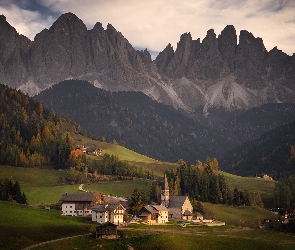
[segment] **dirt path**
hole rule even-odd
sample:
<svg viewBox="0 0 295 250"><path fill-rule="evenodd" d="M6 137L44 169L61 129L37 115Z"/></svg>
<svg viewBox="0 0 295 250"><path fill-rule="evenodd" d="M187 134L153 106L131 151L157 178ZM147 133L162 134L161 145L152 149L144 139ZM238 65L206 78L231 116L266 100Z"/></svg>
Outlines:
<svg viewBox="0 0 295 250"><path fill-rule="evenodd" d="M58 241L65 240L78 237L84 236L86 235L77 235L75 236L74 236L62 238L57 239L44 242L43 242L29 246L21 250L27 250L43 245L54 242Z"/></svg>

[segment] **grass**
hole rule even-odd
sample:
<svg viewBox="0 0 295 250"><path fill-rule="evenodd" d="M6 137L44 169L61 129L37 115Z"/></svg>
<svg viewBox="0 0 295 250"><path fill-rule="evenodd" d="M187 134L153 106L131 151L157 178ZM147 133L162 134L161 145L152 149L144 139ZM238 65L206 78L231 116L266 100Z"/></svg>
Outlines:
<svg viewBox="0 0 295 250"><path fill-rule="evenodd" d="M264 203L265 207L270 208L274 207L274 203L273 192L276 181L272 180L265 179L252 177L243 177L223 172L221 172L230 182L233 187L237 187L240 190L247 190L252 193L253 192L255 192L260 193L262 200Z"/></svg>
<svg viewBox="0 0 295 250"><path fill-rule="evenodd" d="M0 202L0 211L1 209L0 218L0 249L21 249L27 246L35 244L39 242L47 241L53 239L75 235L89 233L93 229L93 225L79 222L80 219L76 217L64 217L60 216L60 211L49 211L41 209L34 209L27 206L6 202Z"/></svg>
<svg viewBox="0 0 295 250"><path fill-rule="evenodd" d="M53 250L64 249L85 249L85 245L89 249L116 249L120 250L135 249L157 249L161 250L172 249L194 250L203 249L219 249L224 250L239 249L243 250L250 249L271 249L281 249L283 250L294 249L295 243L294 235L281 234L274 232L262 230L238 228L234 227L230 228L226 227L222 229L218 228L210 228L210 230L200 227L189 230L183 230L180 232L168 226L164 230L153 228L139 226L137 229L121 230L119 228L119 238L110 240L111 239L97 239L86 237L81 237L55 242L35 248L35 250L42 250L49 249Z"/></svg>
<svg viewBox="0 0 295 250"><path fill-rule="evenodd" d="M110 143L97 141L84 137L80 135L73 134L71 135L78 146L81 144L91 148L96 147L103 149L103 154L106 153L110 155L117 155L121 161L127 161L132 164L134 164L138 166L142 166L149 169L153 169L155 177L163 177L164 172L168 169L175 168L178 166L176 163L172 163L159 161L141 154L137 153L136 152L121 146ZM95 157L92 158L95 159Z"/></svg>
<svg viewBox="0 0 295 250"><path fill-rule="evenodd" d="M19 182L22 188L31 187L36 187L53 186L60 181L61 176L63 175L63 171L58 171L51 169L45 169L29 168L15 167L0 165L0 179L8 178L12 178L14 180Z"/></svg>
<svg viewBox="0 0 295 250"><path fill-rule="evenodd" d="M80 144L90 148L94 147L98 147L102 149L103 153L107 153L111 155L118 155L119 159L125 161L148 163L152 163L157 162L156 160L146 156L140 154L121 146L115 144L93 140L80 135L77 135L73 133L71 135L74 140L76 144Z"/></svg>
<svg viewBox="0 0 295 250"><path fill-rule="evenodd" d="M144 180L129 180L127 181L106 182L93 183L85 185L82 187L86 190L92 191L96 191L103 194L108 194L123 197L127 197L129 198L136 187L139 190L143 190L147 193L148 191L149 193L150 181Z"/></svg>
<svg viewBox="0 0 295 250"><path fill-rule="evenodd" d="M236 207L224 205L207 203L201 203L203 204L204 212L206 212L206 214L211 214L215 220L224 221L229 225L241 226L246 227L256 227L256 225L255 221L258 216L262 219L261 220L268 218L272 218L277 219L277 215L274 214L267 210L252 206L248 206Z"/></svg>

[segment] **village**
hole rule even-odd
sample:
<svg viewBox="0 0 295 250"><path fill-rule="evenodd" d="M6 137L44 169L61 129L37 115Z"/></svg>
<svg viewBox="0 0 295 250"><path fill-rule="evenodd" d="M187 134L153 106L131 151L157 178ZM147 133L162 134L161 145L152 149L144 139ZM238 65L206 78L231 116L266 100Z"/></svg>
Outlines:
<svg viewBox="0 0 295 250"><path fill-rule="evenodd" d="M184 228L188 224L208 226L220 226L225 225L225 222L215 221L211 218L204 218L204 215L198 212L193 212L193 207L188 197L186 196L170 196L167 178L165 173L161 193L161 204L150 204L142 207L137 214L128 215L128 209L129 203L128 199L121 197L116 197L108 195L102 195L98 198L96 193L85 191L80 184L81 193L75 194L64 193L60 199L62 203L62 216L91 216L91 221L98 224L94 233L96 238L99 237L108 237L117 236L117 227L122 227L131 223L141 223L149 225L163 225L171 221L179 221Z"/></svg>

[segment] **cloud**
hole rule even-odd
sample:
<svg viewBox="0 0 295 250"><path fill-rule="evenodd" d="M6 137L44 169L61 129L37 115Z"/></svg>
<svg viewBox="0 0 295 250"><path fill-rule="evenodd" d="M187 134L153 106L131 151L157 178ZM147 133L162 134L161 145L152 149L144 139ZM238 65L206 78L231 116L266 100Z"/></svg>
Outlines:
<svg viewBox="0 0 295 250"><path fill-rule="evenodd" d="M54 18L50 16L45 16L40 13L41 12L23 9L16 5L12 3L0 5L0 13L6 16L7 20L19 33L24 35L26 36L31 40L33 40L36 34L43 30L45 28L49 28L52 24L54 22ZM3 3L3 1L0 2L1 3Z"/></svg>
<svg viewBox="0 0 295 250"><path fill-rule="evenodd" d="M235 25L238 35L240 30L247 30L257 37L261 37L267 49L271 49L275 46L289 54L295 53L295 24L294 20L295 0L249 0L244 1L236 0L226 1L212 0L172 0L168 1L160 0L107 0L38 0L32 0L33 4L28 4L29 0L13 1L11 5L8 0L0 1L0 10L14 7L13 14L3 13L11 24L20 32L31 38L43 28L50 27L60 14L68 12L73 12L91 29L96 22L101 22L105 28L109 22L135 47L144 48L157 52L162 51L170 42L175 49L181 35L186 32L190 32L195 40L199 38L203 40L206 35L208 29L214 29L217 36L229 24ZM21 1L23 4L15 4ZM6 6L2 3L6 1Z"/></svg>

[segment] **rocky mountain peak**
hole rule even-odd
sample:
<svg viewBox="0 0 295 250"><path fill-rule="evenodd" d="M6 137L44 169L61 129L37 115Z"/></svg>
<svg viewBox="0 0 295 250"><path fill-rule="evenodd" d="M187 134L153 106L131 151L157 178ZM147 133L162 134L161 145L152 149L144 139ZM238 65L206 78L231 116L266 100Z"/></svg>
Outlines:
<svg viewBox="0 0 295 250"><path fill-rule="evenodd" d="M60 16L49 29L45 29L37 34L33 42L18 33L6 20L5 16L0 15L0 81L12 87L16 87L32 95L43 89L66 79L78 79L90 81L96 86L110 91L130 90L141 91L155 100L192 112L197 106L210 107L224 107L228 109L243 109L271 102L295 102L295 55L291 57L275 48L269 52L265 49L262 38L255 38L253 34L247 31L241 31L238 45L236 31L233 25L226 26L217 38L213 29L208 30L206 36L201 42L200 38L194 40L190 32L182 34L175 50L169 43L153 62L147 49L140 51L135 50L126 38L109 23L105 30L100 22L96 23L92 29L88 31L82 20L72 13L67 13Z"/></svg>
<svg viewBox="0 0 295 250"><path fill-rule="evenodd" d="M164 50L160 52L158 56L156 58L154 62L155 62L159 71L159 72L163 73L166 69L168 65L171 61L174 55L174 51L172 45L169 43L165 48Z"/></svg>
<svg viewBox="0 0 295 250"><path fill-rule="evenodd" d="M233 25L227 25L221 32L221 33L218 37L218 47L223 59L226 61L229 68L232 73L234 69L234 62L237 44L237 38L236 31Z"/></svg>
<svg viewBox="0 0 295 250"><path fill-rule="evenodd" d="M237 45L235 61L235 71L240 83L244 84L246 87L250 87L256 89L261 89L265 87L265 83L261 77L266 73L263 60L267 52L264 46L262 38L255 38L252 33L245 30L241 30L239 38L239 44Z"/></svg>

